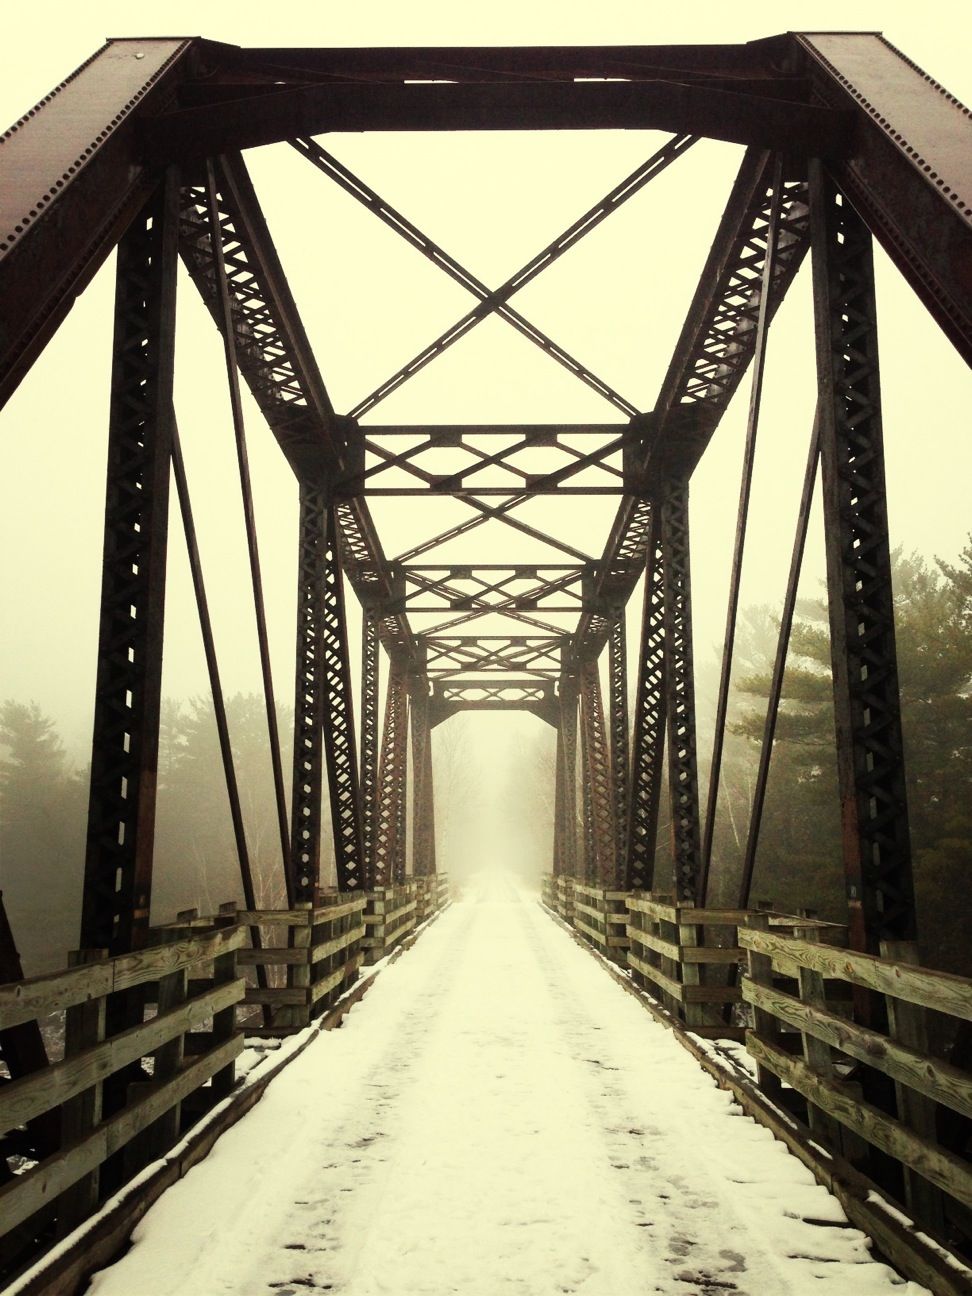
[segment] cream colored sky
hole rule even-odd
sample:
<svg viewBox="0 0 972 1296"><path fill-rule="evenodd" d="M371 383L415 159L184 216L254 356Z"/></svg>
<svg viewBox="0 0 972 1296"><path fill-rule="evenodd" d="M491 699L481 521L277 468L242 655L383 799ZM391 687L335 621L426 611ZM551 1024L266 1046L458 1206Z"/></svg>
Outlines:
<svg viewBox="0 0 972 1296"><path fill-rule="evenodd" d="M197 34L245 45L711 42L752 39L790 28L880 30L950 90L972 103L968 35L946 4L819 4L791 7L773 21L710 2L680 7L611 2L588 5L497 2L482 10L452 3L206 7L175 1L158 24L120 2L75 9L38 2L9 20L0 65L0 117L9 123L98 47L104 35ZM1 604L4 608L0 696L35 697L80 748L87 739L94 662L111 293L110 267L101 273L0 418ZM620 133L543 137L337 137L328 147L481 277L502 279L654 151L659 135ZM643 408L650 407L739 158L739 149L709 142L701 145L516 301L523 310ZM251 156L253 173L336 406L345 409L465 309L468 299L283 146ZM892 533L907 548L954 557L970 524L968 413L972 391L967 371L882 257L879 277ZM186 284L181 299L177 397L228 692L254 688L258 679L221 354L215 332ZM795 506L813 409L812 320L805 273L781 313L771 343L744 602L780 602ZM485 326L387 404L381 419L610 419L610 410L498 323ZM706 659L721 633L746 395L740 395L697 476L693 510L697 653ZM294 488L278 452L251 406L249 427L279 694L289 700L292 668ZM206 689L185 566L174 527L166 688L178 696ZM596 555L614 504L571 506L550 523ZM391 554L431 523L425 504L375 506ZM820 536L813 535L808 556L807 592L822 572Z"/></svg>

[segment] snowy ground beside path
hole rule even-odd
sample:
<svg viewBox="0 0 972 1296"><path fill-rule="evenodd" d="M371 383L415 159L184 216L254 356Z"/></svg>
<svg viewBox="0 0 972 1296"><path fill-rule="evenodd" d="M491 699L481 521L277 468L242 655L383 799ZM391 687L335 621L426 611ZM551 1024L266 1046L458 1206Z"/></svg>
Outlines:
<svg viewBox="0 0 972 1296"><path fill-rule="evenodd" d="M504 879L484 880L442 916L398 962L386 970L340 1030L323 1034L274 1081L257 1107L221 1139L212 1153L146 1215L125 1258L93 1280L94 1296L300 1296L317 1290L351 1296L541 1296L560 1292L593 1296L804 1296L916 1296L923 1291L872 1260L864 1236L847 1225L837 1204L767 1131L748 1119L662 1028L539 908Z"/></svg>

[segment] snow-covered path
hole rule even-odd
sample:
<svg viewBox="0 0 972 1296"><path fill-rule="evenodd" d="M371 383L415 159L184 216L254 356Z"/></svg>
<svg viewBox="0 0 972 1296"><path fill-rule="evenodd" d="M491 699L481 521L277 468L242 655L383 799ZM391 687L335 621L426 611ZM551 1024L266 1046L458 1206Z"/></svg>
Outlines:
<svg viewBox="0 0 972 1296"><path fill-rule="evenodd" d="M462 1293L466 1296L543 1296L547 1293L790 1296L915 1296L922 1291L871 1260L863 1235L845 1225L839 1207L769 1133L742 1115L675 1041L532 901L503 880L482 883L432 925L411 951L386 970L340 1030L322 1035L272 1083L262 1101L142 1221L129 1254L93 1281L96 1296L299 1296L314 1290L360 1296Z"/></svg>

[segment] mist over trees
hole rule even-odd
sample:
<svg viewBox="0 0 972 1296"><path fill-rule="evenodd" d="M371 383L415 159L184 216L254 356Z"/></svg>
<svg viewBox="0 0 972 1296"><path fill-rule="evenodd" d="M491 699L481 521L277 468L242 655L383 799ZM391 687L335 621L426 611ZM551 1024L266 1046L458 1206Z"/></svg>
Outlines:
<svg viewBox="0 0 972 1296"><path fill-rule="evenodd" d="M893 568L900 687L922 955L925 963L972 976L972 960L961 916L972 843L972 539L953 565L896 553ZM69 759L54 722L36 703L8 700L0 705L0 879L4 900L28 976L63 964L66 951L77 947L87 805L87 774ZM826 607L821 600L803 600L793 630L752 895L785 908L808 907L839 922L845 917ZM530 881L551 868L555 755L555 730L532 717L518 717L500 769L485 779L475 717L460 714L434 729L433 758L438 868L460 880L474 870L500 862ZM165 700L162 718L152 920L166 921L182 908L212 912L221 901L243 897L212 704L208 699ZM732 698L714 839L711 902L734 905L744 852L778 624L775 609L757 605L740 614ZM260 905L283 904L284 882L263 699L254 693L227 698L228 718L252 868ZM655 873L659 890L671 874L669 820L662 796ZM706 716L716 667L705 663L697 649L700 716ZM334 881L333 849L325 794L322 875L327 884ZM285 774L289 777L291 716L281 709L279 720ZM699 733L700 775L705 789L712 731Z"/></svg>

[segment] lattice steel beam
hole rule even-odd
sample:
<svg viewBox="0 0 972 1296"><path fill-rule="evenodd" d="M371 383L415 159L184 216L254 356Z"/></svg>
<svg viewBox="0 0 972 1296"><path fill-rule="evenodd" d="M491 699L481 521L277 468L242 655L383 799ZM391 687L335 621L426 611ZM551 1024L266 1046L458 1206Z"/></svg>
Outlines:
<svg viewBox="0 0 972 1296"><path fill-rule="evenodd" d="M577 815L576 794L577 772L577 686L575 678L565 672L560 679L558 689L557 761L555 795L555 844L554 873L575 876L577 864Z"/></svg>
<svg viewBox="0 0 972 1296"><path fill-rule="evenodd" d="M114 955L142 944L148 929L153 857L162 662L168 504L172 435L172 393L177 257L178 180L172 173L137 217L119 246L117 263L102 586L86 855L80 942L82 948L108 948Z"/></svg>
<svg viewBox="0 0 972 1296"><path fill-rule="evenodd" d="M436 873L433 779L431 755L431 686L427 675L421 672L413 675L410 682L410 708L412 753L413 807L412 876L428 876Z"/></svg>
<svg viewBox="0 0 972 1296"><path fill-rule="evenodd" d="M597 886L612 887L616 884L618 855L615 822L611 761L606 720L603 707L598 667L596 662L587 662L580 669L581 711L584 737L585 773L585 795L590 795L590 847L589 866Z"/></svg>
<svg viewBox="0 0 972 1296"><path fill-rule="evenodd" d="M544 675L558 674L561 668L560 653L568 637L562 634L541 636L424 636L422 642L426 648L429 674L438 677L450 677L466 673L509 671L529 672Z"/></svg>
<svg viewBox="0 0 972 1296"><path fill-rule="evenodd" d="M666 724L665 590L660 508L652 507L648 534L644 600L639 656L638 680L632 741L631 778L623 887L633 890L651 890L654 883L654 870Z"/></svg>
<svg viewBox="0 0 972 1296"><path fill-rule="evenodd" d="M853 947L876 952L881 939L915 939L916 923L898 686L886 496L871 235L859 215L817 164L812 168L813 254L822 474L843 849Z"/></svg>
<svg viewBox="0 0 972 1296"><path fill-rule="evenodd" d="M374 846L374 867L366 889L394 885L405 878L405 847L408 720L408 694L406 673L398 663L392 662L386 694L383 732L379 767Z"/></svg>
<svg viewBox="0 0 972 1296"><path fill-rule="evenodd" d="M366 875L370 880L374 872L374 849L378 779L379 742L378 733L379 698L379 651L378 622L373 610L366 605L362 610L361 717L360 726L360 773L359 782L361 802L362 834L362 847Z"/></svg>
<svg viewBox="0 0 972 1296"><path fill-rule="evenodd" d="M672 822L675 896L681 900L692 901L698 898L701 864L694 680L689 543L689 492L687 483L669 488L661 508L664 594L665 674L667 696L668 762Z"/></svg>
<svg viewBox="0 0 972 1296"><path fill-rule="evenodd" d="M761 284L772 201L772 157L753 148L745 155L662 386L647 433L640 490L621 504L598 567L597 590L606 602L625 603L645 566L650 509L647 500L669 476L676 481L690 473L714 433L750 363L755 347ZM809 210L805 183L799 170L787 173L767 323L772 321L809 247ZM589 614L582 619L577 632L578 651L586 656L600 653L611 629L608 619Z"/></svg>
<svg viewBox="0 0 972 1296"><path fill-rule="evenodd" d="M609 711L611 742L611 771L616 839L616 857L618 870L622 869L626 843L628 811L629 753L629 725L627 691L626 634L624 608L618 610L609 645Z"/></svg>
<svg viewBox="0 0 972 1296"><path fill-rule="evenodd" d="M459 682L450 680L434 679L432 683L430 722L434 727L459 711L528 711L555 726L559 721L553 681L541 679L505 679L501 681L481 679Z"/></svg>

